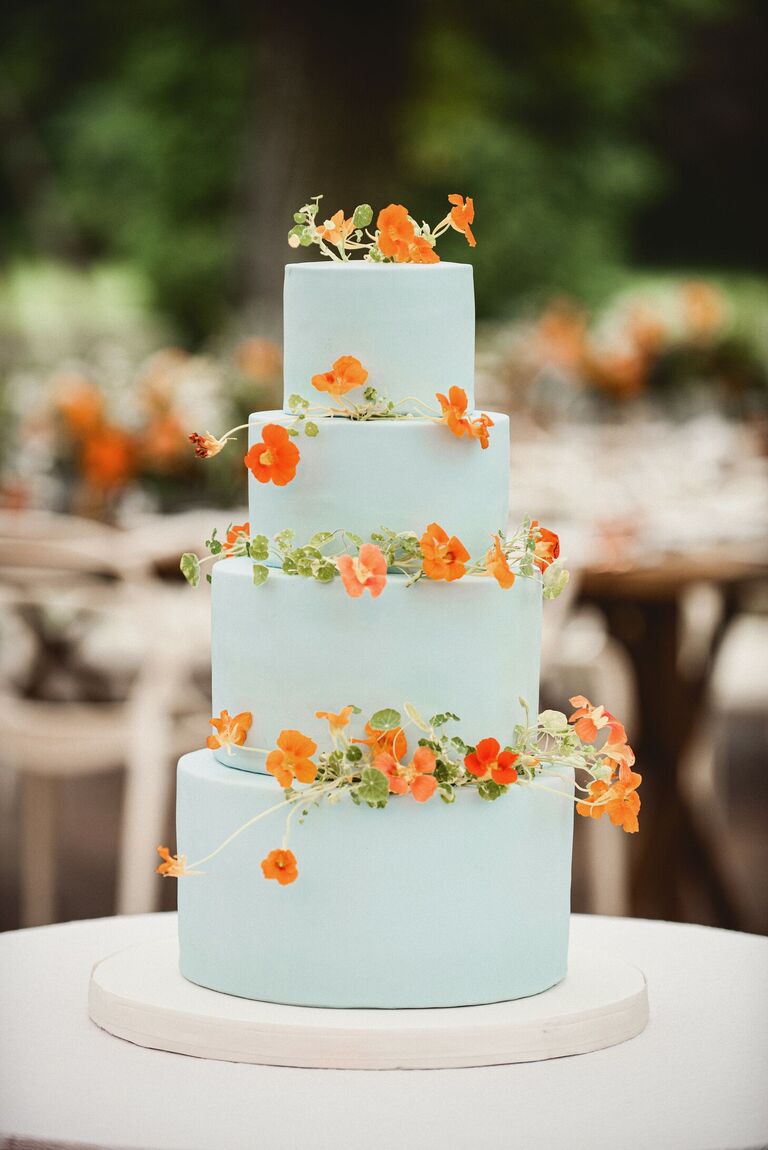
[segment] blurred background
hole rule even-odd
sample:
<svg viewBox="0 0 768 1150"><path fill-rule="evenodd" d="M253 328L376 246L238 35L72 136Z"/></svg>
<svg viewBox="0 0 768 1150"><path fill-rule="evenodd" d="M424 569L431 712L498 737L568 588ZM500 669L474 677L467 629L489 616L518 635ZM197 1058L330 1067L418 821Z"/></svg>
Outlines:
<svg viewBox="0 0 768 1150"><path fill-rule="evenodd" d="M764 66L768 8L758 0L433 0L357 9L350 20L301 0L288 5L193 2L5 0L0 22L0 928L173 906L176 889L152 873L156 843L173 841L174 761L208 734L209 626L206 588L188 589L177 572L180 552L199 549L213 526L244 519L245 480L237 451L201 467L184 438L191 430L222 432L253 410L276 406L281 389L281 280L293 210L321 191L324 209L403 201L417 218L440 219L450 191L475 197L477 249L449 234L441 256L475 264L479 403L512 414L512 517L530 513L560 532L573 583L546 614L541 704L562 708L569 694L583 692L625 718L644 778L640 837L580 819L575 844L574 909L704 922L768 933L768 774L768 307L766 193L755 172L766 120Z"/></svg>

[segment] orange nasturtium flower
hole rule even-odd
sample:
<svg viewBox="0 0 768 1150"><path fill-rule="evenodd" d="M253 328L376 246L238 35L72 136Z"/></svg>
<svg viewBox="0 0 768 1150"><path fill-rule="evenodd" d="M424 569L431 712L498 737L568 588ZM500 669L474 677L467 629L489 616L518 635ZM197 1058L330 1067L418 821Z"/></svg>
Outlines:
<svg viewBox="0 0 768 1150"><path fill-rule="evenodd" d="M157 846L157 852L163 861L156 867L156 873L160 874L164 877L181 877L187 873L186 855L171 855L169 848L164 846Z"/></svg>
<svg viewBox="0 0 768 1150"><path fill-rule="evenodd" d="M277 486L285 486L294 478L300 457L299 449L292 441L287 429L279 424L266 424L262 430L262 441L251 446L243 460L256 480L262 483L272 482Z"/></svg>
<svg viewBox="0 0 768 1150"><path fill-rule="evenodd" d="M617 764L628 769L636 762L634 752L627 742L627 737L624 725L602 706L593 706L585 696L574 696L569 700L576 709L569 719L582 742L594 745L601 731L607 733L607 738L600 749L601 753L612 765Z"/></svg>
<svg viewBox="0 0 768 1150"><path fill-rule="evenodd" d="M380 211L377 219L378 245L383 256L394 259L395 262L407 262L411 259L410 249L415 239L415 231L413 222L409 217L407 209L403 205L397 204L391 204Z"/></svg>
<svg viewBox="0 0 768 1150"><path fill-rule="evenodd" d="M460 438L466 435L479 440L483 449L489 447L489 428L494 426L493 422L487 414L481 413L475 420L470 420L467 413L468 400L465 392L461 387L454 386L449 389L448 397L441 393L435 393L442 410L442 414L438 422L445 424L453 434Z"/></svg>
<svg viewBox="0 0 768 1150"><path fill-rule="evenodd" d="M510 567L501 545L500 536L493 535L493 546L487 553L485 558L486 574L495 578L503 589L509 589L514 584L516 576Z"/></svg>
<svg viewBox="0 0 768 1150"><path fill-rule="evenodd" d="M209 433L202 435L197 433L193 433L188 436L189 441L193 444L195 451L195 455L199 458L210 458L221 452L226 445L227 441L226 437L218 438Z"/></svg>
<svg viewBox="0 0 768 1150"><path fill-rule="evenodd" d="M466 571L466 563L471 557L463 545L455 536L449 537L443 528L436 523L432 523L427 528L420 541L423 560L423 571L430 579L452 581L462 578Z"/></svg>
<svg viewBox="0 0 768 1150"><path fill-rule="evenodd" d="M352 705L346 706L338 713L319 711L314 714L316 718L323 718L327 720L330 732L333 737L338 734L350 723L350 718L355 709Z"/></svg>
<svg viewBox="0 0 768 1150"><path fill-rule="evenodd" d="M485 413L481 413L478 417L471 421L468 432L471 437L479 440L482 449L487 449L489 445L489 429L495 425L490 417Z"/></svg>
<svg viewBox="0 0 768 1150"><path fill-rule="evenodd" d="M340 397L357 387L364 385L368 377L368 372L357 358L351 355L343 355L333 363L331 370L313 376L311 381L313 386L319 391L328 393L336 397Z"/></svg>
<svg viewBox="0 0 768 1150"><path fill-rule="evenodd" d="M242 545L243 540L248 540L250 532L249 522L245 522L241 524L233 524L228 531L223 546L223 551L226 556L231 556L237 552L244 553Z"/></svg>
<svg viewBox="0 0 768 1150"><path fill-rule="evenodd" d="M291 787L294 778L303 783L312 783L317 776L317 766L310 758L317 750L317 743L297 730L290 729L281 731L277 741L277 748L267 756L266 763L267 771L272 774L283 788Z"/></svg>
<svg viewBox="0 0 768 1150"><path fill-rule="evenodd" d="M385 730L376 729L371 726L369 721L365 725L366 738L350 740L354 743L369 746L374 757L383 753L389 754L398 759L406 755L408 747L405 732L401 727Z"/></svg>
<svg viewBox="0 0 768 1150"><path fill-rule="evenodd" d="M343 211L340 209L328 220L316 228L322 239L342 248L354 228L352 217L345 219Z"/></svg>
<svg viewBox="0 0 768 1150"><path fill-rule="evenodd" d="M470 422L467 416L467 409L468 401L466 393L463 389L457 386L452 386L449 390L448 397L441 393L436 393L436 397L441 407L442 413L439 422L445 424L453 434L460 438L470 433Z"/></svg>
<svg viewBox="0 0 768 1150"><path fill-rule="evenodd" d="M537 520L532 520L531 525L531 533L538 533L534 550L534 563L542 572L548 568L560 554L560 548L559 537L553 532L540 526Z"/></svg>
<svg viewBox="0 0 768 1150"><path fill-rule="evenodd" d="M244 745L247 735L252 723L252 713L244 712L232 717L227 710L223 710L217 718L210 718L210 724L216 729L216 734L207 737L207 747L212 750L224 748L231 754L233 747Z"/></svg>
<svg viewBox="0 0 768 1150"><path fill-rule="evenodd" d="M577 804L576 809L578 814L599 820L606 812L614 826L619 826L627 833L636 833L639 829L638 813L642 804L637 790L642 780L642 775L632 771L629 766L622 764L619 769L618 778L611 781L597 780L590 785L588 799Z"/></svg>
<svg viewBox="0 0 768 1150"><path fill-rule="evenodd" d="M464 234L470 247L476 246L476 241L470 226L474 221L474 207L473 200L470 196L466 200L459 194L450 194L447 199L453 206L450 212L450 223L454 229Z"/></svg>
<svg viewBox="0 0 768 1150"><path fill-rule="evenodd" d="M298 875L297 861L292 851L285 849L276 849L269 852L266 858L260 863L265 879L275 879L280 885L287 885L295 881Z"/></svg>
<svg viewBox="0 0 768 1150"><path fill-rule="evenodd" d="M389 785L389 792L402 795L410 792L417 802L426 802L437 790L437 782L433 776L436 765L435 753L427 747L420 747L414 754L410 764L402 765L389 753L382 753L376 756L372 766L386 775Z"/></svg>
<svg viewBox="0 0 768 1150"><path fill-rule="evenodd" d="M514 765L519 760L519 755L510 751L502 751L499 742L494 738L486 738L478 742L474 751L467 755L464 760L467 771L480 780L490 779L500 785L508 785L517 782L518 772Z"/></svg>
<svg viewBox="0 0 768 1150"><path fill-rule="evenodd" d="M415 236L409 246L408 253L410 262L417 264L430 264L440 262L440 257L429 240L422 236Z"/></svg>
<svg viewBox="0 0 768 1150"><path fill-rule="evenodd" d="M375 544L362 544L357 557L345 554L337 557L335 562L347 594L355 598L361 597L366 588L373 598L378 598L387 582L387 564L383 552Z"/></svg>
<svg viewBox="0 0 768 1150"><path fill-rule="evenodd" d="M578 695L570 698L569 702L576 708L569 719L582 742L589 744L594 744L601 730L607 730L610 742L626 743L626 734L623 725L609 712L601 705L595 706L584 696Z"/></svg>

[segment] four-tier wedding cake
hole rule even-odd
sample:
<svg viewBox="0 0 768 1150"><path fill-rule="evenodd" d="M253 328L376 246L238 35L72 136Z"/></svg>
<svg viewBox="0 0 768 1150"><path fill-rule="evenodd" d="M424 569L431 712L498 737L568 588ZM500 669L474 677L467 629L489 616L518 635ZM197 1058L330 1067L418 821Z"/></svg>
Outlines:
<svg viewBox="0 0 768 1150"><path fill-rule="evenodd" d="M537 713L542 602L565 585L557 538L533 520L508 529L510 429L507 415L475 411L473 273L470 265L438 261L434 243L449 227L472 238L472 203L453 195L448 217L432 231L395 204L374 217L367 207L320 222L316 200L297 213L289 242L317 246L331 260L287 265L284 297L285 408L251 415L248 428L249 521L212 536L212 623L213 731L206 746L178 763L177 856L162 847L160 873L179 877L180 968L187 980L229 994L273 1002L327 1007L446 1007L508 1000L544 991L565 977L568 946L574 785L580 812L637 829L637 777L622 726L606 711L577 696L574 714ZM239 428L223 436L191 435L199 456L216 455ZM196 584L204 560L185 554L181 569Z"/></svg>

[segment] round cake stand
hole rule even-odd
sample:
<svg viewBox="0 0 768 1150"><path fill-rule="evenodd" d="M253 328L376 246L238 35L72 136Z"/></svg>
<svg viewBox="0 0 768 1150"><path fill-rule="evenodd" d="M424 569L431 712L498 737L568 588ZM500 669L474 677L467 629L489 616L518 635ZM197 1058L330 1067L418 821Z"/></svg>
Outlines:
<svg viewBox="0 0 768 1150"><path fill-rule="evenodd" d="M362 1069L436 1069L525 1062L586 1053L627 1041L642 1031L649 1017L645 974L632 965L572 947L567 978L552 989L532 997L487 1005L440 1009L379 1010L314 1008L280 1005L228 996L192 984L179 974L177 938L166 938L124 949L96 963L91 974L88 1010L93 1021L111 1034L141 1046L215 1060L311 1068Z"/></svg>

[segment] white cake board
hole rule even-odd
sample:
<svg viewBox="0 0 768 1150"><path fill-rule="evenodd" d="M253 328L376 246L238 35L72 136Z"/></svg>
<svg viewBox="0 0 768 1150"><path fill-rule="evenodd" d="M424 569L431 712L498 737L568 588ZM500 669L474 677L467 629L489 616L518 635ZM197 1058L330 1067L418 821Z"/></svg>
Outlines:
<svg viewBox="0 0 768 1150"><path fill-rule="evenodd" d="M415 1069L465 1067L533 1061L586 1053L621 1043L639 1034L648 1022L648 1001L645 975L634 966L572 946L567 979L548 991L528 998L482 1006L436 1009L380 1010L312 1008L280 1005L228 996L192 984L178 973L178 943L174 937L130 947L98 961L92 971L89 992L89 1013L95 1024L116 1036L145 1047L216 1060L297 1067L351 1069Z"/></svg>

